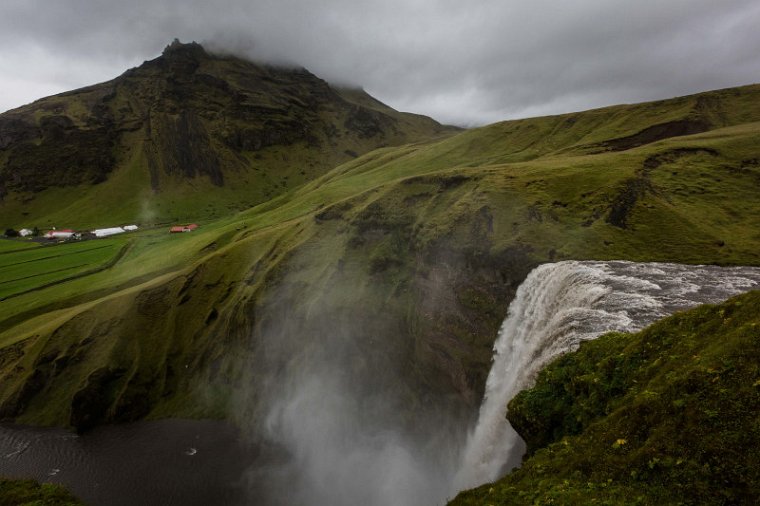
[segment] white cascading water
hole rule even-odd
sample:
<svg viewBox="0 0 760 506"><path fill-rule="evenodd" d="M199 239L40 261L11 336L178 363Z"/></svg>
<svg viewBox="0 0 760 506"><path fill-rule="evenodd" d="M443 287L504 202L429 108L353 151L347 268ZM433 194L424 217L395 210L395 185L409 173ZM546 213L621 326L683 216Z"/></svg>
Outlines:
<svg viewBox="0 0 760 506"><path fill-rule="evenodd" d="M540 266L532 271L518 289L494 346L495 354L477 424L468 437L457 473L452 482L452 495L461 490L493 481L506 472L509 461L519 457L522 441L505 418L506 406L513 396L530 384L540 370L558 355L575 349L581 341L591 339L610 331L636 331L664 316L704 303L720 302L735 294L747 291L760 284L760 268L702 266L656 263L564 261Z"/></svg>

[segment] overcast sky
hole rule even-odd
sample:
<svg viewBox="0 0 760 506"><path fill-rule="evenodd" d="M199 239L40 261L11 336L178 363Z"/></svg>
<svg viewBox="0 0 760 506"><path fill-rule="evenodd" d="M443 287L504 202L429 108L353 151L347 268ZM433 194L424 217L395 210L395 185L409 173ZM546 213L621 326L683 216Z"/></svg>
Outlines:
<svg viewBox="0 0 760 506"><path fill-rule="evenodd" d="M215 0L0 0L0 111L23 105L40 97L107 80L159 54L173 38L231 50L259 59L300 64L328 81L358 85L394 108L431 115L440 121L464 125L482 124L499 120L580 110L612 104L665 98L711 89L760 82L760 0Z"/></svg>

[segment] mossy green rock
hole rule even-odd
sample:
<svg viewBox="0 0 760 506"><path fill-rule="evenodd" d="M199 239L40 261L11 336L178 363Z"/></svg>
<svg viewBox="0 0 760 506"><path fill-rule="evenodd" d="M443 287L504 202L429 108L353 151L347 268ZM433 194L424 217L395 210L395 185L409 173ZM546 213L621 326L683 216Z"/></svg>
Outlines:
<svg viewBox="0 0 760 506"><path fill-rule="evenodd" d="M0 478L0 506L82 506L82 503L60 485L48 483L41 484L34 480L12 480Z"/></svg>

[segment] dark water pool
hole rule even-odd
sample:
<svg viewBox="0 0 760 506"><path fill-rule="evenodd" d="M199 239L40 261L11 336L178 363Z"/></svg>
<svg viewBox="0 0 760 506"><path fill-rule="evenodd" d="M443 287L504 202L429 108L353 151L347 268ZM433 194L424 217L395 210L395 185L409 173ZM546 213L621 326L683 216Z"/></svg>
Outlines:
<svg viewBox="0 0 760 506"><path fill-rule="evenodd" d="M193 506L256 504L256 499L246 495L245 471L251 463L251 452L234 427L219 421L201 421L172 419L101 427L81 436L61 429L46 429L0 425L0 477L34 478L42 482L62 483L89 506L170 506L174 505Z"/></svg>

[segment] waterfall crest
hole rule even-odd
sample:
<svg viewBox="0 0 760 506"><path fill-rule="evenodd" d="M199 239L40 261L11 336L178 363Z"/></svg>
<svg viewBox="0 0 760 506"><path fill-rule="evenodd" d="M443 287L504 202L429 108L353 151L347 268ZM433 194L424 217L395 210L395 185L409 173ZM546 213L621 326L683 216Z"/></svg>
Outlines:
<svg viewBox="0 0 760 506"><path fill-rule="evenodd" d="M610 331L636 331L664 316L704 303L715 303L760 285L760 269L747 267L692 266L666 263L600 262L565 261L540 266L533 270L519 288L503 323L494 347L494 361L487 380L486 389L477 424L469 435L453 485L452 493L495 480L508 470L508 461L518 459L522 450L522 441L505 418L506 404L521 390L529 386L539 371L558 355L575 349L581 341L591 339Z"/></svg>

